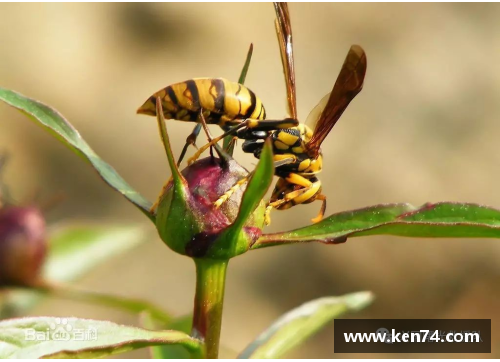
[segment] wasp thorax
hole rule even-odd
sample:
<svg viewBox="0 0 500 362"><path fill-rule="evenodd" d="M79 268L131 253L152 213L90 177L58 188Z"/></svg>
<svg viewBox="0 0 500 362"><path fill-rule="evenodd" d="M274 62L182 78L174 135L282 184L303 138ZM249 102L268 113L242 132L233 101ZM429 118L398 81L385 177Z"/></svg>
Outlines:
<svg viewBox="0 0 500 362"><path fill-rule="evenodd" d="M196 258L230 258L245 252L256 240L260 236L264 221L265 205L263 201L246 222L241 232L231 241L221 239L225 231L230 227L237 217L246 183L237 184L248 175L248 171L233 160L223 164L218 158L208 157L192 164L181 172L188 184L178 188L172 181L168 184L160 198L157 210L157 227L162 238L169 247L178 253Z"/></svg>
<svg viewBox="0 0 500 362"><path fill-rule="evenodd" d="M45 229L45 221L39 210L33 207L9 207L0 208L0 286L8 286L21 285L25 286L34 285L38 280L41 268L45 259L47 247Z"/></svg>

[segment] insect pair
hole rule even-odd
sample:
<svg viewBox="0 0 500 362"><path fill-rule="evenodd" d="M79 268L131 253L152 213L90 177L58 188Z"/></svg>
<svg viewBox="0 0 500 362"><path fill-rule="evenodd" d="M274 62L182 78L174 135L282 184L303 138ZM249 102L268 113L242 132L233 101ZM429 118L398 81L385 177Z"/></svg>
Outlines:
<svg viewBox="0 0 500 362"><path fill-rule="evenodd" d="M317 175L322 169L322 161L321 145L348 105L361 90L363 85L367 64L365 53L361 47L353 45L349 51L331 93L327 94L310 113L305 123L298 123L297 116L295 78L292 32L287 3L274 3L277 18L275 22L286 84L289 118L280 120L265 120L266 112L260 99L250 90L241 84L221 79L194 79L168 86L154 94L139 108L138 113L156 116L156 99L161 99L165 118L199 123L189 137L181 155L180 163L189 144L193 144L203 125L210 142L199 149L195 156L190 159L190 163L199 157L203 151L212 146L221 155L234 144L225 142L226 149L219 148L218 142L223 139L232 136L245 140L242 147L244 152L252 153L259 159L266 138L271 137L275 164L275 175L279 177L267 208L266 219L269 224L269 212L273 209L283 210L298 204L305 204L320 200L322 204L319 214L312 222L321 221L326 208L326 197L321 193L322 187ZM229 198L249 178L243 178L216 201L215 206L219 206ZM208 130L207 124L218 124L225 132L220 137L212 138Z"/></svg>

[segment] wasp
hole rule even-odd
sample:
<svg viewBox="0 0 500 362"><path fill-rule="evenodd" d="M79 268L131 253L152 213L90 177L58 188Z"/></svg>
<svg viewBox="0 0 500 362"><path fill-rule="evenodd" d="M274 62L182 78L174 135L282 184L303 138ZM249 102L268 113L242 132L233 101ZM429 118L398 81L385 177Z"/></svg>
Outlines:
<svg viewBox="0 0 500 362"><path fill-rule="evenodd" d="M168 86L158 91L148 98L137 111L138 114L156 116L156 105L157 99L161 99L162 107L165 119L198 123L187 138L185 145L177 163L180 164L189 146L194 144L203 125L210 141L213 141L206 124L217 124L229 134L240 128L251 130L247 135L268 135L267 131L295 126L299 123L293 119L266 120L266 112L262 101L248 88L243 85L253 51L253 46L251 44L244 67L237 83L221 78L203 78L191 79ZM223 150L217 144L213 145L222 161L229 158L228 151L230 154L234 143L229 142ZM189 162L198 158L207 147L202 147ZM156 209L157 203L151 208L152 213Z"/></svg>
<svg viewBox="0 0 500 362"><path fill-rule="evenodd" d="M137 113L147 115L156 116L156 98L161 98L165 118L190 122L199 122L200 112L201 110L206 124L216 124L225 130L240 123L242 119L265 120L266 112L261 100L248 88L241 84L220 78L198 78L188 80L168 86L155 93L138 109Z"/></svg>
<svg viewBox="0 0 500 362"><path fill-rule="evenodd" d="M318 222L323 218L326 208L326 197L321 193L322 189L321 182L316 176L321 172L323 165L321 145L349 104L362 89L367 66L365 51L358 45L353 45L348 52L332 91L324 97L310 113L305 123L283 129L259 132L249 129L235 129L237 136L246 140L243 145L243 151L252 153L259 159L264 143L263 139L271 137L274 152L275 170L275 175L279 177L266 210L266 222L270 223L269 214L272 209L284 210L298 204L307 204L318 200L323 202L320 211L314 222ZM275 23L286 84L289 119L297 120L296 94L292 31L287 3L274 3L276 14L276 19ZM246 178L241 180L218 199L215 205L219 206L228 199L235 190L247 181ZM228 131L223 136L232 132Z"/></svg>
<svg viewBox="0 0 500 362"><path fill-rule="evenodd" d="M229 130L245 121L245 127L260 131L292 126L297 122L292 120L265 121L266 113L263 103L251 90L242 84L219 78L198 78L188 80L167 86L150 96L137 111L138 114L156 116L156 104L158 97L162 100L163 111L165 119L170 119L182 121L219 125L224 130ZM194 131L187 141L178 163L181 162L188 144L193 144L200 130L198 126Z"/></svg>

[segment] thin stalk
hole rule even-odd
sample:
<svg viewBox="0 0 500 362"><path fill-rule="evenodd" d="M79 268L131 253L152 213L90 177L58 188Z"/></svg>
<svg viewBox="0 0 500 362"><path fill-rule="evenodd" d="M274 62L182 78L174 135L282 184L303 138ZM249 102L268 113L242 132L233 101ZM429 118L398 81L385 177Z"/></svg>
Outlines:
<svg viewBox="0 0 500 362"><path fill-rule="evenodd" d="M38 293L53 297L70 300L95 304L120 309L130 313L137 314L144 312L149 313L150 317L165 324L171 322L171 316L160 308L149 302L142 300L125 297L99 293L72 288L65 285L43 285L28 288Z"/></svg>
<svg viewBox="0 0 500 362"><path fill-rule="evenodd" d="M218 357L222 318L225 282L228 260L194 259L196 266L196 293L194 303L194 311L192 331L192 336L204 340L206 351L206 358L216 358Z"/></svg>

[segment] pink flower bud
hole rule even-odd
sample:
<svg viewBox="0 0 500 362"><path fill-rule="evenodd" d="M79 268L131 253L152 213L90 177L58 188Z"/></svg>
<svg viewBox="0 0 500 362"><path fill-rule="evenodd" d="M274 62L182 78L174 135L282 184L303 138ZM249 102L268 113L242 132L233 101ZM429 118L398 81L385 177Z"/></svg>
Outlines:
<svg viewBox="0 0 500 362"><path fill-rule="evenodd" d="M240 234L234 241L231 248L217 244L219 238L225 229L231 225L237 217L243 193L246 188L246 182L236 189L233 194L218 209L213 204L240 180L248 175L247 171L235 161L231 160L227 165L221 166L219 159L209 157L196 162L181 172L187 184L177 190L171 182L164 191L157 210L157 227L161 237L170 248L181 254L197 258L205 257L210 258L230 258L245 252L261 234L265 205L263 201L249 218Z"/></svg>
<svg viewBox="0 0 500 362"><path fill-rule="evenodd" d="M27 285L32 285L37 282L41 268L45 259L47 247L46 238L46 228L45 221L40 211L33 207L18 207L8 206L0 209L0 286Z"/></svg>

